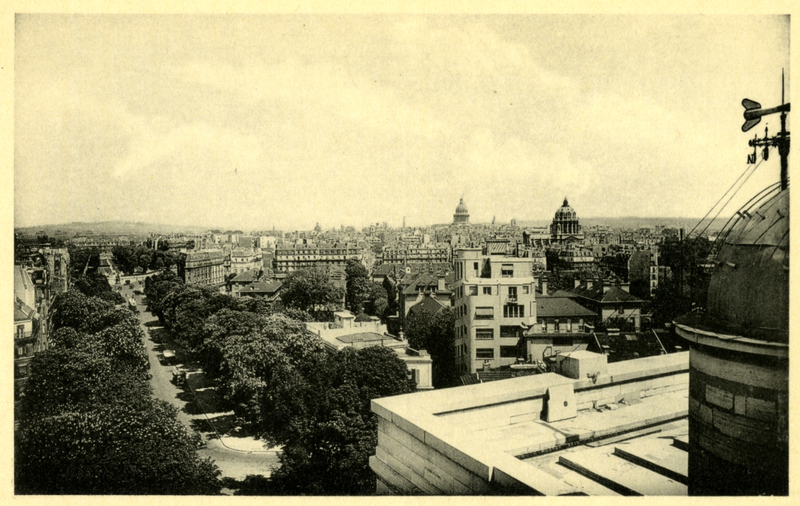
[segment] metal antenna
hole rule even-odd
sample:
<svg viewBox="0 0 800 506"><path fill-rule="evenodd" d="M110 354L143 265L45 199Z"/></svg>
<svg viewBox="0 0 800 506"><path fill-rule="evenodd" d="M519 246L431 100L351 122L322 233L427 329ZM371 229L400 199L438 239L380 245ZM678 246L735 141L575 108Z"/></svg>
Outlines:
<svg viewBox="0 0 800 506"><path fill-rule="evenodd" d="M788 189L788 157L790 146L790 134L786 129L786 120L788 113L791 109L789 104L785 103L785 69L782 69L782 105L768 109L763 109L759 103L748 99L743 99L742 104L745 109L744 116L745 122L742 127L742 131L746 132L760 122L761 117L780 112L781 129L778 134L770 138L766 129L764 139L755 138L748 143L754 148L754 156L748 155L748 163L755 163L755 148L763 146L763 159L768 160L769 147L777 147L781 158L781 190Z"/></svg>

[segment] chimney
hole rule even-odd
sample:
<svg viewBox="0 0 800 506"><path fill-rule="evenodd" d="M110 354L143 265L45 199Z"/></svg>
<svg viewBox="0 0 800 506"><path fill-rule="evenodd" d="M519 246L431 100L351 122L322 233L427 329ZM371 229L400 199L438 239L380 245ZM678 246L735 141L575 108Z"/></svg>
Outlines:
<svg viewBox="0 0 800 506"><path fill-rule="evenodd" d="M445 290L445 279L443 276L439 276L441 277L438 277L438 286L437 288L440 292Z"/></svg>
<svg viewBox="0 0 800 506"><path fill-rule="evenodd" d="M548 294L548 283L547 278L542 278L542 294L543 296L547 296Z"/></svg>
<svg viewBox="0 0 800 506"><path fill-rule="evenodd" d="M640 315L634 315L634 320L635 332L637 332L637 333L641 331L641 319Z"/></svg>
<svg viewBox="0 0 800 506"><path fill-rule="evenodd" d="M607 279L603 281L602 290L603 288L603 294L607 293L610 289L612 285L613 282L611 280Z"/></svg>
<svg viewBox="0 0 800 506"><path fill-rule="evenodd" d="M574 288L578 288L580 286L581 282L581 281L578 277L574 278Z"/></svg>
<svg viewBox="0 0 800 506"><path fill-rule="evenodd" d="M594 282L593 278L588 278L587 281L587 290L591 290L593 288Z"/></svg>

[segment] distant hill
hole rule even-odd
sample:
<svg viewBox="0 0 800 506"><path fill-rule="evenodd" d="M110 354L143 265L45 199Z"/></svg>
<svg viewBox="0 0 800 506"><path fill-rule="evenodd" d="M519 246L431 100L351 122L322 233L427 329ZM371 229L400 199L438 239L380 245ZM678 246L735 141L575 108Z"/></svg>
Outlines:
<svg viewBox="0 0 800 506"><path fill-rule="evenodd" d="M146 236L151 233L168 234L184 232L190 234L200 233L209 229L205 227L168 225L138 222L112 221L103 222L75 222L60 224L16 228L14 232L28 235L43 234L54 237L65 236L72 237L84 235L119 235Z"/></svg>

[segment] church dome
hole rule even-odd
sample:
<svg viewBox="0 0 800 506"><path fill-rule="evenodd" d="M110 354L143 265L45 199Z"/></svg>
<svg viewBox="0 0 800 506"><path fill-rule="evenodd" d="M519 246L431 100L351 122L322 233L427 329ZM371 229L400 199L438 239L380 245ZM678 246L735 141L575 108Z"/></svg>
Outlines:
<svg viewBox="0 0 800 506"><path fill-rule="evenodd" d="M556 221L569 220L573 220L577 219L577 214L574 209L570 207L566 196L562 205L556 212L555 217Z"/></svg>
<svg viewBox="0 0 800 506"><path fill-rule="evenodd" d="M461 198L454 215L454 223L467 223L469 220L469 212L467 207L464 202L463 198Z"/></svg>
<svg viewBox="0 0 800 506"><path fill-rule="evenodd" d="M711 324L720 331L775 342L788 342L789 312L789 190L785 189L769 198L755 210L739 210L738 220L724 236L724 241L715 259L715 267L709 283L707 313Z"/></svg>

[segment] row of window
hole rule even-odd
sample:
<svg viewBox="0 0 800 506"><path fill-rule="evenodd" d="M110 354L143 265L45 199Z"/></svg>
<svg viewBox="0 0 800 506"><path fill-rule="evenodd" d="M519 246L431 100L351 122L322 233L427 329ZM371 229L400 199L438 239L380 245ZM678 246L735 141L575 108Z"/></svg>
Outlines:
<svg viewBox="0 0 800 506"><path fill-rule="evenodd" d="M525 306L517 304L507 304L503 306L503 318L525 318ZM490 320L494 319L494 308L490 306L486 307L476 307L474 320Z"/></svg>
<svg viewBox="0 0 800 506"><path fill-rule="evenodd" d="M507 296L510 298L517 298L519 291L517 286L509 286L507 289ZM468 285L466 288L466 293L470 296L478 296L478 286L474 285ZM482 286L482 295L493 295L494 291L492 286ZM525 285L520 288L522 288L521 293L526 295L530 293L530 286ZM459 298L464 297L465 287L461 286L458 291L457 294Z"/></svg>
<svg viewBox="0 0 800 506"><path fill-rule="evenodd" d="M476 348L476 359L495 359L495 348ZM518 354L517 351L517 346L500 346L500 358L516 358Z"/></svg>
<svg viewBox="0 0 800 506"><path fill-rule="evenodd" d="M518 326L500 326L499 333L501 338L518 338L521 328ZM489 340L494 339L494 328L476 328L476 339L481 340Z"/></svg>

